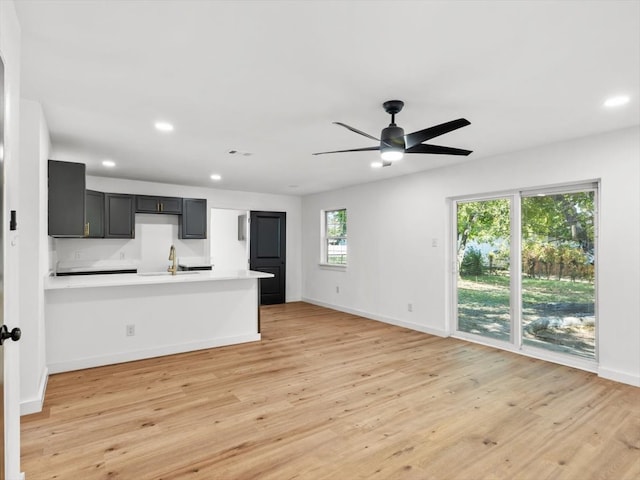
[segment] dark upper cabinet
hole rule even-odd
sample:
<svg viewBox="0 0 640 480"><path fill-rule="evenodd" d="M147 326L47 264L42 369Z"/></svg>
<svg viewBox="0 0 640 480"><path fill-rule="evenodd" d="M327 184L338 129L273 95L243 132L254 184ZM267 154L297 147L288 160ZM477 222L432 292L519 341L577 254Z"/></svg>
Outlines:
<svg viewBox="0 0 640 480"><path fill-rule="evenodd" d="M100 238L104 237L104 228L105 194L101 192L89 190L86 190L85 200L86 204L85 229L85 238Z"/></svg>
<svg viewBox="0 0 640 480"><path fill-rule="evenodd" d="M105 227L104 238L135 238L135 220L134 195L122 194L105 193Z"/></svg>
<svg viewBox="0 0 640 480"><path fill-rule="evenodd" d="M182 198L174 197L144 196L142 195L136 195L136 200L135 213L151 213L178 214L182 214Z"/></svg>
<svg viewBox="0 0 640 480"><path fill-rule="evenodd" d="M182 198L182 213L179 224L179 239L207 239L207 203L206 199L202 199Z"/></svg>
<svg viewBox="0 0 640 480"><path fill-rule="evenodd" d="M56 237L83 237L85 230L85 173L86 169L85 164L48 160L48 235Z"/></svg>

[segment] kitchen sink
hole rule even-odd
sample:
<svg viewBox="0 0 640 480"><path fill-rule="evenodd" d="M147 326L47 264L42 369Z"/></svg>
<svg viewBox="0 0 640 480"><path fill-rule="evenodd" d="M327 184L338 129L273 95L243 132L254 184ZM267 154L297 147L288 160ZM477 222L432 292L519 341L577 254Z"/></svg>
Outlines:
<svg viewBox="0 0 640 480"><path fill-rule="evenodd" d="M173 275L169 272L165 272L159 271L161 272L138 272L137 274L141 276L169 276ZM196 274L196 275L200 273L199 271L179 271L175 273L177 274L175 275L191 275Z"/></svg>

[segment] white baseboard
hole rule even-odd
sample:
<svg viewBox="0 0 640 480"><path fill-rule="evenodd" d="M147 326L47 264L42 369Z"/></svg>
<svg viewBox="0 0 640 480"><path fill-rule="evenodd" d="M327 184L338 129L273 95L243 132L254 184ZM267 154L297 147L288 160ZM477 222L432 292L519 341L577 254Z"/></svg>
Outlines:
<svg viewBox="0 0 640 480"><path fill-rule="evenodd" d="M631 385L633 386L640 387L640 376L602 367L598 368L598 376L607 379Z"/></svg>
<svg viewBox="0 0 640 480"><path fill-rule="evenodd" d="M261 335L257 333L197 342L192 342L184 344L171 345L155 348L129 352L124 352L105 356L80 358L62 362L54 363L48 365L50 374L96 367L150 358L205 349L257 341L260 341Z"/></svg>
<svg viewBox="0 0 640 480"><path fill-rule="evenodd" d="M27 400L21 401L20 406L20 412L21 416L41 412L43 407L49 375L49 371L46 366L43 370L40 380L38 391L35 398Z"/></svg>
<svg viewBox="0 0 640 480"><path fill-rule="evenodd" d="M442 337L447 337L450 335L444 330L428 327L416 323L370 313L365 311L350 308L326 303L318 300L303 297L302 301L316 305L363 317L369 319L425 333Z"/></svg>

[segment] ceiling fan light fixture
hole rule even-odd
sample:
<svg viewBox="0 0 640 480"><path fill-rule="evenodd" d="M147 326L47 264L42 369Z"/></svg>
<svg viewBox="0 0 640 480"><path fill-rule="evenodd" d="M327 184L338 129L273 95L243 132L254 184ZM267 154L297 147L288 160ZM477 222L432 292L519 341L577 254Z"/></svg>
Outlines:
<svg viewBox="0 0 640 480"><path fill-rule="evenodd" d="M403 150L398 149L396 148L390 147L381 152L381 156L382 160L391 162L398 161L402 159L404 154Z"/></svg>
<svg viewBox="0 0 640 480"><path fill-rule="evenodd" d="M393 123L381 131L380 151L382 160L391 162L401 160L403 157L405 149L404 130Z"/></svg>

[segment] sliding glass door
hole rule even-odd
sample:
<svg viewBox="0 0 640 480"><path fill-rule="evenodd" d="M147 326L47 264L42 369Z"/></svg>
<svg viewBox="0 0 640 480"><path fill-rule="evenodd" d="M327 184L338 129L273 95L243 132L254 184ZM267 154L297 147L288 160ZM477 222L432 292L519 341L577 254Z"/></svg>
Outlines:
<svg viewBox="0 0 640 480"><path fill-rule="evenodd" d="M457 234L456 245L458 273L457 290L458 306L457 311L459 331L510 342L512 328L510 292L510 258L511 203L508 198L492 199L457 203Z"/></svg>
<svg viewBox="0 0 640 480"><path fill-rule="evenodd" d="M560 189L556 188L516 193L497 198L458 200L454 202L456 227L455 247L457 271L455 276L456 320L457 330L461 335L482 338L490 343L505 343L520 349L536 350L542 355L567 355L592 360L596 358L596 216L597 192L595 183Z"/></svg>
<svg viewBox="0 0 640 480"><path fill-rule="evenodd" d="M540 192L522 198L522 336L523 344L593 359L595 358L595 190L561 193L548 193Z"/></svg>

